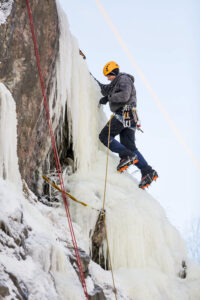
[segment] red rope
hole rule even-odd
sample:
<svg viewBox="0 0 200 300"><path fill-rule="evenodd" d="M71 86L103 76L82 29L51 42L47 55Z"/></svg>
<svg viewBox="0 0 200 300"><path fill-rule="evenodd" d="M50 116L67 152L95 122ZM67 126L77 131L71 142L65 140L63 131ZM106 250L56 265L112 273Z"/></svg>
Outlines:
<svg viewBox="0 0 200 300"><path fill-rule="evenodd" d="M47 96L46 96L44 79L42 73L38 48L35 34L34 27L31 10L29 0L26 0L27 4L29 18L31 31L33 40L35 53L40 80L43 97L44 104L46 112L46 115L50 132L52 145L58 174L62 191L62 195L68 220L69 227L71 235L75 253L79 270L81 280L84 292L87 299L89 300L87 289L83 272L83 270L79 254L76 240L72 223L69 210L67 199L65 192L64 184L63 180L63 176L59 159L58 152L52 126L48 104Z"/></svg>

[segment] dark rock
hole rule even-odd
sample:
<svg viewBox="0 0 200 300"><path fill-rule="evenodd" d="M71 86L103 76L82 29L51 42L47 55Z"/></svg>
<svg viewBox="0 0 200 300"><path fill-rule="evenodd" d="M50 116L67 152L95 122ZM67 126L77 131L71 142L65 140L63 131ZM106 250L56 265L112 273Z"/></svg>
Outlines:
<svg viewBox="0 0 200 300"><path fill-rule="evenodd" d="M27 183L30 188L38 195L40 193L38 182L41 179L39 169L44 172L48 172L48 168L54 168L55 166L45 109L44 108L40 84L29 22L26 1L14 0L11 13L7 20L6 24L0 25L0 81L5 84L12 94L16 102L16 106L18 121L18 148L19 166L22 177ZM47 98L49 97L51 90L52 83L55 73L55 64L59 49L59 31L57 10L55 0L30 0L30 3L39 51L42 71L44 78L46 88ZM73 157L72 145L69 146L68 127L67 122L63 134L64 145L58 145L58 152L61 159L65 157L68 152ZM61 132L60 128L55 129L55 136L60 138ZM50 156L50 167L46 161ZM67 121L67 111L66 113L66 123Z"/></svg>
<svg viewBox="0 0 200 300"><path fill-rule="evenodd" d="M10 233L9 227L8 227L6 223L5 225L5 222L1 220L0 221L0 228L4 233L9 235Z"/></svg>
<svg viewBox="0 0 200 300"><path fill-rule="evenodd" d="M16 210L12 215L8 217L6 221L0 220L0 246L2 246L2 250L4 248L9 248L16 258L19 260L22 258L23 260L26 259L27 253L26 244L26 240L28 237L29 228L22 221L21 215L22 216L21 210ZM11 250L13 249L14 251Z"/></svg>
<svg viewBox="0 0 200 300"><path fill-rule="evenodd" d="M88 267L90 260L90 258L88 254L83 250L79 248L79 250L78 248L79 254L81 261L84 274L86 277L88 274Z"/></svg>
<svg viewBox="0 0 200 300"><path fill-rule="evenodd" d="M89 294L89 299L92 300L106 300L106 297L105 296L102 288L96 285L95 286L95 287L93 291L91 291L93 292Z"/></svg>
<svg viewBox="0 0 200 300"><path fill-rule="evenodd" d="M182 269L180 271L178 275L180 278L185 279L187 276L187 266L186 261L183 260L181 265Z"/></svg>
<svg viewBox="0 0 200 300"><path fill-rule="evenodd" d="M3 297L10 295L9 288L6 286L5 282L4 282L0 280L0 299L3 299Z"/></svg>
<svg viewBox="0 0 200 300"><path fill-rule="evenodd" d="M16 245L11 237L10 237L2 231L0 229L0 245L4 246L2 247L7 247L11 249L15 249L16 247Z"/></svg>
<svg viewBox="0 0 200 300"><path fill-rule="evenodd" d="M28 238L29 230L29 228L28 227L24 227L23 232L23 234L26 240Z"/></svg>
<svg viewBox="0 0 200 300"><path fill-rule="evenodd" d="M16 295L18 299L23 300L27 300L29 295L28 290L25 284L24 283L24 282L18 280L18 278L12 273L5 270L5 271L9 276L9 277L13 283L16 288L17 294L18 295Z"/></svg>
<svg viewBox="0 0 200 300"><path fill-rule="evenodd" d="M82 269L85 277L89 276L88 275L88 266L90 262L90 258L85 251L79 248L78 250L82 266ZM77 261L75 255L74 249L70 248L71 252L71 255L69 257L70 261L77 273L79 276L79 269L78 271Z"/></svg>
<svg viewBox="0 0 200 300"><path fill-rule="evenodd" d="M102 268L107 269L108 263L107 257L104 257L99 249L104 246L102 245L105 238L105 228L104 223L105 211L101 211L98 217L93 234L91 240L92 238L92 260L100 265Z"/></svg>

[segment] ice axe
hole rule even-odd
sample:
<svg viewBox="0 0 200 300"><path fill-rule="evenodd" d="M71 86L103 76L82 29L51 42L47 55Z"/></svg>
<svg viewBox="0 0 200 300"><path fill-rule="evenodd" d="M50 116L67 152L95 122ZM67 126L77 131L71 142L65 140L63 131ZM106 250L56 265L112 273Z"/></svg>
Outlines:
<svg viewBox="0 0 200 300"><path fill-rule="evenodd" d="M88 207L97 211L101 211L100 210L93 207L92 206L81 201L80 201L70 194L65 191L62 190L59 186L55 184L55 182L51 180L51 179L44 175L41 177L47 182L54 188L61 192L63 192L72 200L86 207Z"/></svg>
<svg viewBox="0 0 200 300"><path fill-rule="evenodd" d="M79 53L83 58L85 61L86 57L83 52L79 49Z"/></svg>

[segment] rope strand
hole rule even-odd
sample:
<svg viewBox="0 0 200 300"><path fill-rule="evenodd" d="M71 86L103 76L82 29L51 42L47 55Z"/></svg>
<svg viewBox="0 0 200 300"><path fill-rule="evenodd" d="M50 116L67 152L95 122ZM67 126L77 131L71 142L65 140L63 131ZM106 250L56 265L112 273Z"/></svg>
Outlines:
<svg viewBox="0 0 200 300"><path fill-rule="evenodd" d="M114 278L114 274L111 259L110 250L108 238L107 228L105 216L105 213L103 213L103 219L105 231L106 241L107 242L108 258L111 272L113 284L114 289L115 299L117 300L117 291ZM111 123L113 116L114 118L114 113L110 118L109 123L108 141L107 150L106 168L105 180L104 189L104 194L102 210L104 212L106 197L107 178L108 170L108 163L109 153L110 135Z"/></svg>
<svg viewBox="0 0 200 300"><path fill-rule="evenodd" d="M77 244L71 219L68 204L67 198L65 193L65 189L64 185L63 176L59 159L59 157L52 125L48 104L47 96L46 95L44 79L42 73L38 48L35 33L34 27L31 10L29 0L26 0L31 30L34 47L35 54L38 70L43 98L46 114L47 119L50 133L56 166L60 182L60 184L62 191L62 195L65 208L67 216L70 232L74 249L81 280L81 281L86 299L89 300L89 296L88 296L86 284L83 272L82 264L80 258Z"/></svg>

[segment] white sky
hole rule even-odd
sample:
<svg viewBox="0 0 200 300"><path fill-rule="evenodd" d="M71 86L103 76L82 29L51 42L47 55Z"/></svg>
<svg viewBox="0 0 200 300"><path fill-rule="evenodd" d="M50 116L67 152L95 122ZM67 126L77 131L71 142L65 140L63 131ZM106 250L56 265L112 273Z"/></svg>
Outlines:
<svg viewBox="0 0 200 300"><path fill-rule="evenodd" d="M196 0L170 0L166 1L152 0L142 0L138 1L132 0L102 0L101 2L127 45L137 63L178 128L199 162L200 145L199 134L199 116L200 106L199 102L200 52L200 2ZM187 224L192 218L200 216L200 194L198 186L200 182L200 173L166 121L139 77L121 48L108 25L105 21L94 0L83 1L79 0L59 0L66 13L70 24L71 32L77 37L80 47L86 55L90 71L102 82L107 83L101 72L106 62L114 59L120 66L120 70L134 75L138 101L138 108L144 134L137 133L137 146L146 159L158 172L160 177L158 181L152 185L149 191L162 205L166 210L168 216L173 224L182 231Z"/></svg>

